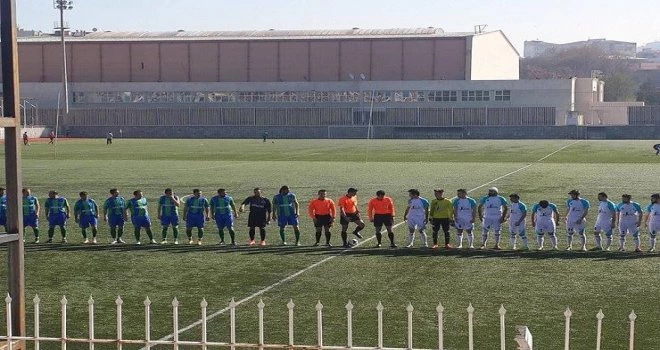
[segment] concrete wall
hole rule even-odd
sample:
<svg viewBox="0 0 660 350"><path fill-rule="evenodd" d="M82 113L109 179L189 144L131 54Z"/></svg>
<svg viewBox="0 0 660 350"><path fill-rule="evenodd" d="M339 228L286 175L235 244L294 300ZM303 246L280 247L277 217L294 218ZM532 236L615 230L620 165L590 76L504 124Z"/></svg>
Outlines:
<svg viewBox="0 0 660 350"><path fill-rule="evenodd" d="M368 80L383 81L416 80L466 80L466 37L435 37L431 38L353 39L248 40L232 41L213 40L157 41L86 41L82 39L71 39L67 44L69 82L287 82L313 81L317 82L350 80L349 73L357 77L363 73ZM19 42L21 74L21 80L25 82L61 82L61 50L58 42ZM507 48L490 45L485 52L493 56L504 54ZM508 79L518 79L518 74L500 73Z"/></svg>
<svg viewBox="0 0 660 350"><path fill-rule="evenodd" d="M51 130L54 130L54 128L48 127L30 127L26 128L21 129L23 132L27 132L30 139L39 138L43 138L48 137L49 134ZM0 140L4 140L5 138L5 130L4 128L0 128Z"/></svg>
<svg viewBox="0 0 660 350"><path fill-rule="evenodd" d="M471 63L469 80L491 80L514 79L519 79L519 65L520 57L515 49L501 31L496 31L488 33L476 35L471 38L471 52L470 59Z"/></svg>
<svg viewBox="0 0 660 350"><path fill-rule="evenodd" d="M654 140L660 132L660 126L650 127L644 126L578 127L573 126L555 127L550 126L544 127L533 126L503 127L470 126L462 127L418 127L414 128L400 127L373 127L373 137L380 139L404 138L411 139L622 139ZM122 136L128 138L259 138L263 132L267 131L272 139L304 138L308 139L345 138L366 138L367 132L367 127L338 127L326 126L304 127L270 127L254 126L224 127L220 126L210 127L189 127L185 128L169 126L162 127L122 127ZM119 135L119 128L111 129L107 127L68 127L61 133L67 137L104 138L108 131L112 131L115 135Z"/></svg>

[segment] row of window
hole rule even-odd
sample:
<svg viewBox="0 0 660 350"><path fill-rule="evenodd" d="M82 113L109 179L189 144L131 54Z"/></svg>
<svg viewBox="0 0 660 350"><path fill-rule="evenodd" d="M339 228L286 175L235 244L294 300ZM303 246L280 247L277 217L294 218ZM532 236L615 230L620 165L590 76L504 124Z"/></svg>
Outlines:
<svg viewBox="0 0 660 350"><path fill-rule="evenodd" d="M290 91L274 92L253 91L249 92L74 92L72 102L82 104L107 103L293 103L369 103L373 102L378 103L392 102L399 103L432 102L507 101L511 101L511 90L498 90L494 91L482 90L438 91L409 91L316 91L294 92Z"/></svg>

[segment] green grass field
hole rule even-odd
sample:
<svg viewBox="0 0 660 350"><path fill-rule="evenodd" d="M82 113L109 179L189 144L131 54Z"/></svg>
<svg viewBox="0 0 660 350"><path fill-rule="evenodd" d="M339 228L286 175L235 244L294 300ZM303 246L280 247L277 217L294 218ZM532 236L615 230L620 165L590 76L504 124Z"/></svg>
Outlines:
<svg viewBox="0 0 660 350"><path fill-rule="evenodd" d="M558 204L563 215L567 191L577 187L594 204L596 192L607 191L616 202L627 191L646 208L651 193L660 191L658 179L660 160L651 150L652 141L413 141L279 140L262 144L261 140L118 140L110 147L100 140L65 140L54 146L40 143L23 148L24 183L43 201L49 189L56 189L73 203L82 189L102 204L110 187L118 187L127 198L134 189L142 189L151 202L150 211L154 215L156 200L167 186L181 196L198 187L211 197L218 187L224 187L240 202L258 185L270 198L283 183L291 186L305 208L318 189L325 188L335 200L350 186L359 188L360 203L365 204L377 189L383 189L395 199L399 213L403 214L409 188L419 188L427 198L435 187L445 187L451 194L458 188L476 189L470 195L480 198L492 184L506 194L517 191L528 206L545 198ZM658 299L660 260L659 254L604 252L434 251L419 249L374 249L373 228L368 226L364 243L264 293L267 343L287 343L287 303L292 297L296 303L296 344L316 344L316 301L321 300L324 305L325 345L345 345L346 319L344 306L350 298L354 304L354 346L376 346L376 304L381 300L385 306L385 346L406 347L406 304L414 304L415 347L437 348L435 308L440 301L446 308L446 349L467 349L467 307L470 302L475 306L475 343L477 349L495 349L499 343L498 309L502 303L508 310L508 348L513 349L514 325L528 325L535 337L535 349L557 349L563 347L563 312L568 305L574 312L572 324L572 349L594 349L596 314L602 307L604 314L604 349L627 349L628 315L633 308L637 314L637 349L660 349L657 324L660 319L660 303ZM26 244L26 282L29 301L38 293L42 300L41 335L60 336L59 299L65 294L69 301L69 337L84 337L87 333L87 300L91 294L97 302L96 337L115 337L115 298L120 294L124 301L124 338L141 339L144 335L144 297L152 299L152 339L171 334L171 301L175 296L181 301L180 327L198 320L200 299L209 301L209 314L226 306L231 298L242 299L328 257L338 255L343 249L314 248L311 220L302 217L303 247L279 247L276 226L268 227L269 247L249 248L244 245L247 239L246 215L238 219L237 232L241 247L233 249L216 247L217 229L209 224L204 246L110 246L107 225L100 224L101 245L83 247L79 228L69 222L69 245ZM257 305L259 297L237 307L238 341L257 342ZM209 340L229 340L229 314L221 314L209 323ZM181 339L199 340L199 326L181 335ZM394 230L400 246L407 237L403 225ZM28 303L28 331L32 333L32 306ZM563 224L559 231L560 247L566 244ZM334 228L333 244L340 245L339 228ZM643 248L648 248L647 228L643 228ZM155 236L160 235L160 225L153 219ZM0 264L0 276L7 276L6 264ZM59 344L41 344L44 349L59 348ZM132 242L132 227L128 224L126 237ZM595 217L593 209L588 218L591 227ZM48 227L41 221L42 238ZM509 245L505 228L504 247ZM4 247L0 259L7 260ZM0 323L0 332L4 332L4 319Z"/></svg>

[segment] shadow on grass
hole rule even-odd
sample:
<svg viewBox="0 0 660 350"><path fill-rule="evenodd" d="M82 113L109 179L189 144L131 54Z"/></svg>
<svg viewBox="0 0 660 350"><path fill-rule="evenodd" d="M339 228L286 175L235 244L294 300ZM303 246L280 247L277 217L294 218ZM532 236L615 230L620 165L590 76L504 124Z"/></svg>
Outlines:
<svg viewBox="0 0 660 350"><path fill-rule="evenodd" d="M193 254L202 252L207 253L257 255L265 254L284 255L296 255L305 254L321 256L329 256L341 254L348 256L378 256L391 258L412 256L423 258L446 257L476 259L489 259L493 258L512 259L531 259L535 260L556 259L570 260L581 259L588 259L596 261L613 260L630 260L654 258L660 258L660 254L652 253L591 251L587 252L577 251L550 250L538 251L534 250L524 251L502 250L453 249L449 250L442 249L414 248L373 248L368 246L346 249L341 247L287 246L277 246L273 245L264 247L240 245L235 247L210 244L201 246L184 244L178 245L142 245L124 244L110 245L104 244L92 245L70 244L27 244L25 247L26 253L50 251L73 252L162 252L174 254Z"/></svg>

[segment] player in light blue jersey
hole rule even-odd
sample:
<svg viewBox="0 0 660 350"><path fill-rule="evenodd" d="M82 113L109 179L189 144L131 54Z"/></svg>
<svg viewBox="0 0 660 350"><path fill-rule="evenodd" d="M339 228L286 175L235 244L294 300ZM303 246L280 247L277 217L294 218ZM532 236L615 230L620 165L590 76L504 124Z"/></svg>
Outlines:
<svg viewBox="0 0 660 350"><path fill-rule="evenodd" d="M462 248L463 231L467 232L468 246L469 249L474 249L474 235L473 233L474 223L476 219L477 211L477 203L474 199L467 196L467 190L463 189L459 189L457 192L457 197L452 200L454 210L455 226L457 230L457 250Z"/></svg>
<svg viewBox="0 0 660 350"><path fill-rule="evenodd" d="M544 239L545 233L549 235L553 246L552 250L557 250L557 246L556 225L559 220L559 214L556 205L546 200L542 200L533 206L532 211L532 225L534 226L537 239L538 250L543 250L544 244Z"/></svg>
<svg viewBox="0 0 660 350"><path fill-rule="evenodd" d="M493 187L488 190L488 195L481 198L478 208L479 218L482 223L482 244L480 249L486 249L490 229L493 230L495 234L495 241L494 250L500 250L501 248L500 244L501 236L501 226L505 221L508 211L508 203L506 199L499 195L499 190L495 187Z"/></svg>
<svg viewBox="0 0 660 350"><path fill-rule="evenodd" d="M409 189L409 197L408 206L405 211L404 216L404 221L407 221L409 232L407 248L412 248L414 245L415 231L418 230L420 235L420 239L424 248L428 248L428 240L425 229L428 222L429 210L429 201L421 196L419 190L415 189Z"/></svg>
<svg viewBox="0 0 660 350"><path fill-rule="evenodd" d="M566 226L567 228L567 246L566 250L572 250L573 237L576 231L580 235L581 249L582 251L586 251L587 239L585 232L586 232L586 219L590 206L590 202L587 200L580 197L580 192L577 190L571 190L568 194L572 197L567 202Z"/></svg>
<svg viewBox="0 0 660 350"><path fill-rule="evenodd" d="M647 208L647 215L646 222L649 230L649 234L650 252L655 252L656 244L656 238L659 231L660 233L660 193L656 193L651 196L651 202Z"/></svg>
<svg viewBox="0 0 660 350"><path fill-rule="evenodd" d="M635 246L635 252L641 252L641 246L639 234L639 228L640 228L643 215L642 209L639 203L633 202L630 194L623 194L621 203L618 204L616 208L620 235L620 246L619 251L625 251L625 247L626 235L628 234L632 235Z"/></svg>
<svg viewBox="0 0 660 350"><path fill-rule="evenodd" d="M97 244L98 224L98 218L99 208L96 202L92 199L88 197L88 192L83 191L78 194L80 198L74 205L74 221L79 224L84 241L83 243L86 244L90 243L87 234L87 228L92 227L92 243Z"/></svg>
<svg viewBox="0 0 660 350"><path fill-rule="evenodd" d="M205 221L210 221L210 204L207 198L202 196L202 192L198 189L193 189L193 196L188 197L185 202L183 217L186 222L186 234L189 240L188 244L193 244L192 232L193 228L197 228L197 244L202 246L202 241L204 234Z"/></svg>
<svg viewBox="0 0 660 350"><path fill-rule="evenodd" d="M528 251L528 239L526 235L526 229L527 206L520 200L520 196L516 193L514 193L509 196L511 203L511 207L509 217L510 241L510 245L513 250L517 249L517 238L519 235L523 243L523 249Z"/></svg>
<svg viewBox="0 0 660 350"><path fill-rule="evenodd" d="M608 199L608 195L604 192L598 194L599 203L598 206L598 214L594 228L595 236L595 241L596 247L592 250L603 250L601 232L604 232L606 239L605 249L609 251L612 243L613 230L616 224L616 206L612 201Z"/></svg>
<svg viewBox="0 0 660 350"><path fill-rule="evenodd" d="M289 187L285 185L281 187L278 194L274 196L272 202L273 210L272 219L277 220L280 231L279 231L281 239L282 245L287 245L287 238L285 229L287 225L292 226L295 238L295 245L298 246L300 240L299 217L299 204L295 194L290 191Z"/></svg>

